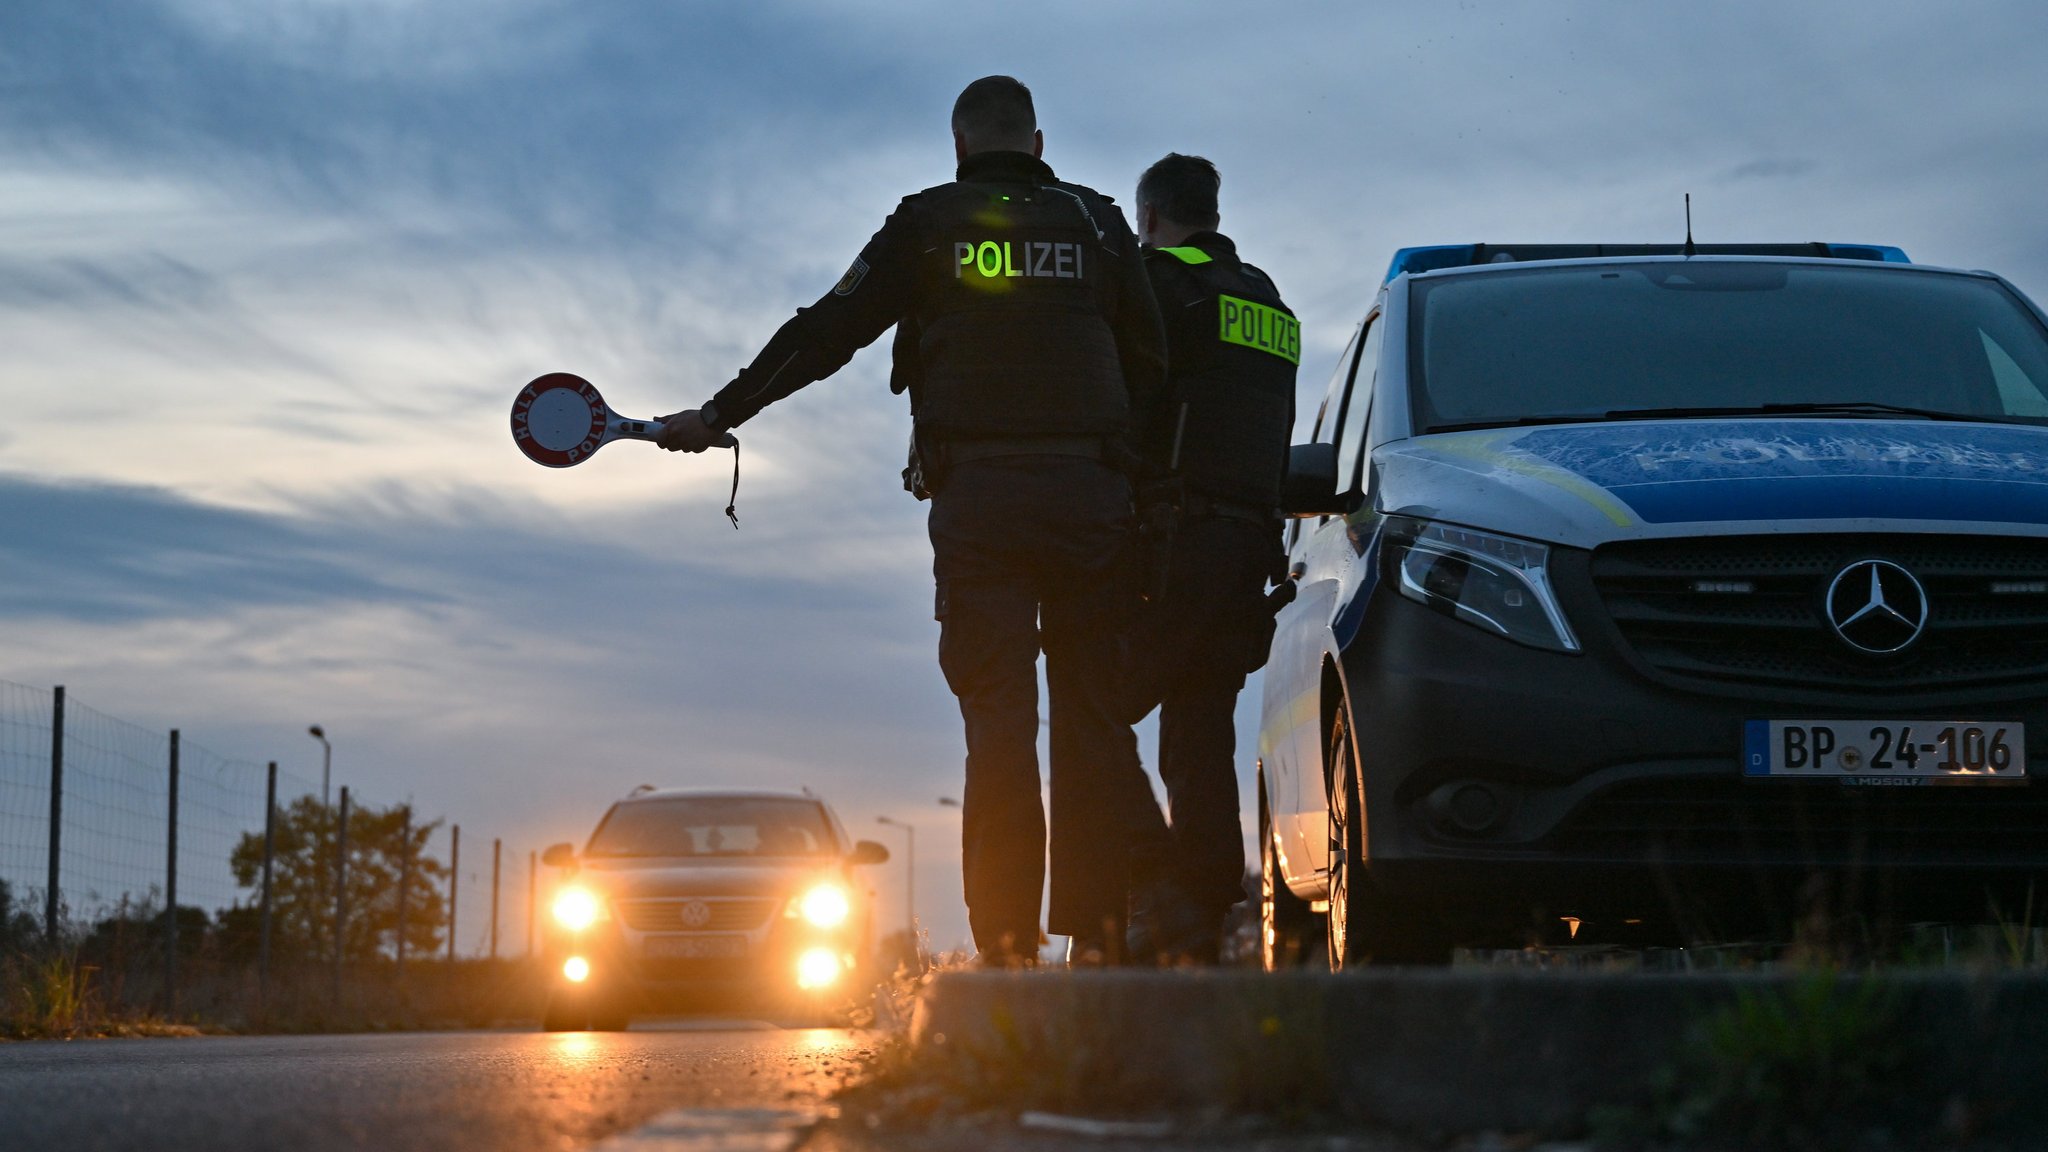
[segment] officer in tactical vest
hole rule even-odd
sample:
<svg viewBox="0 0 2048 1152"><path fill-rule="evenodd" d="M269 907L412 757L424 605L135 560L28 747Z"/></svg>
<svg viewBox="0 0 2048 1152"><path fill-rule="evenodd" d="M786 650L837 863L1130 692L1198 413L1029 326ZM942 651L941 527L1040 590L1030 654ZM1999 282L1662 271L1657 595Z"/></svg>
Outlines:
<svg viewBox="0 0 2048 1152"><path fill-rule="evenodd" d="M1037 761L1037 657L1044 651L1049 695L1051 800L1049 929L1098 954L1123 933L1132 795L1146 790L1141 769L1122 752L1131 738L1115 700L1116 650L1134 511L1127 466L1137 428L1156 422L1164 378L1162 325L1130 226L1107 196L1058 179L1045 163L1030 90L1014 79L994 75L968 85L952 110L957 179L905 198L831 291L780 328L756 359L702 407L669 417L659 441L670 450L699 451L773 402L829 374L895 324L893 390L910 393L915 452L905 485L929 497L941 663L965 721L964 872L971 928L985 963L1032 963L1046 876L1047 825Z"/></svg>
<svg viewBox="0 0 2048 1152"><path fill-rule="evenodd" d="M1240 259L1232 240L1218 232L1220 175L1209 160L1171 153L1142 174L1135 205L1146 266L1167 327L1169 373L1163 420L1151 427L1144 453L1166 478L1147 487L1148 533L1160 536L1151 552L1153 594L1134 633L1129 720L1160 706L1158 769L1168 794L1170 828L1144 834L1136 854L1131 951L1140 960L1215 962L1227 909L1243 898L1244 861L1235 764L1234 708L1247 674L1264 665L1276 609L1291 596L1278 512L1293 420L1300 327L1267 274Z"/></svg>

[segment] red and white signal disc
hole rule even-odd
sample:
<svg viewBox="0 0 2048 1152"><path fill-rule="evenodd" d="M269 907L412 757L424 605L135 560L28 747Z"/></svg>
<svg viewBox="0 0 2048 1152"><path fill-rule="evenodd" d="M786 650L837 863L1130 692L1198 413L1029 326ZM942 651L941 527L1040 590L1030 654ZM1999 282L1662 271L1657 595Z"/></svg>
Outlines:
<svg viewBox="0 0 2048 1152"><path fill-rule="evenodd" d="M581 462L602 445L611 412L596 388L582 377L570 373L558 372L544 375L528 383L517 395L511 413L512 434L518 447L530 460L548 467L569 467Z"/></svg>

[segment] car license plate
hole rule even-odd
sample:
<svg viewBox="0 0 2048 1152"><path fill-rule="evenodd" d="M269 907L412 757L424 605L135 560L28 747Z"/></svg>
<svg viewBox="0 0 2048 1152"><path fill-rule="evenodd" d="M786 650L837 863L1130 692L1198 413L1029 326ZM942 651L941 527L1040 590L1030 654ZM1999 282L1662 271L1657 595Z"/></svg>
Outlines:
<svg viewBox="0 0 2048 1152"><path fill-rule="evenodd" d="M2001 783L2023 781L2027 773L2023 723L1985 721L1751 720L1745 724L1745 774L1752 777L1837 779L1847 784Z"/></svg>
<svg viewBox="0 0 2048 1152"><path fill-rule="evenodd" d="M744 937L735 935L668 935L648 937L643 947L647 956L654 959L699 959L736 958L745 955L746 942Z"/></svg>

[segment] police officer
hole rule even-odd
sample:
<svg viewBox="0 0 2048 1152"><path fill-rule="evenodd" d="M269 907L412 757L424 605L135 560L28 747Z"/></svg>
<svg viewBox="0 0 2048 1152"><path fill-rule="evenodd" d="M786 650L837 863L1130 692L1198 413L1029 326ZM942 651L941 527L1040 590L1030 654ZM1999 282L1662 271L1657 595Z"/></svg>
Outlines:
<svg viewBox="0 0 2048 1152"><path fill-rule="evenodd" d="M1145 265L1167 326L1170 369L1164 419L1148 435L1146 457L1163 466L1166 483L1152 486L1145 503L1172 509L1170 539L1155 557L1154 595L1136 630L1131 720L1160 706L1158 766L1169 797L1170 830L1137 849L1139 890L1134 893L1131 951L1140 959L1216 961L1226 911L1244 897L1244 861L1235 765L1234 708L1246 676L1264 664L1275 610L1288 593L1278 507L1293 421L1300 327L1268 275L1240 259L1233 241L1219 232L1219 173L1206 158L1171 153L1147 169L1138 183L1136 207ZM1265 591L1269 579L1282 586L1271 599ZM1149 517L1148 528L1164 528L1162 517Z"/></svg>
<svg viewBox="0 0 2048 1152"><path fill-rule="evenodd" d="M1107 196L1059 179L1045 163L1030 90L1013 78L992 75L967 85L952 110L957 180L905 198L830 292L782 326L754 361L702 407L668 417L659 442L671 450L700 451L767 405L832 372L895 324L893 390L911 394L915 452L905 485L929 494L941 667L961 706L967 745L963 843L966 899L975 943L987 964L1035 961L1046 872L1047 825L1037 761L1037 657L1043 650L1050 701L1050 930L1098 951L1123 934L1130 790L1146 788L1139 767L1119 753L1131 738L1115 703L1116 643L1134 505L1126 467L1133 428L1156 419L1164 372L1161 323L1130 227Z"/></svg>

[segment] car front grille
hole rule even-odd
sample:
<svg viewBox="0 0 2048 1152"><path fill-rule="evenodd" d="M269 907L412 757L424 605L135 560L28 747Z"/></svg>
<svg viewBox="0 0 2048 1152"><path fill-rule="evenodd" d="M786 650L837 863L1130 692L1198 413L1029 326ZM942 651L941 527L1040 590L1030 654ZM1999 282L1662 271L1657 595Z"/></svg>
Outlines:
<svg viewBox="0 0 2048 1152"><path fill-rule="evenodd" d="M1606 610L1626 641L1644 661L1668 674L1709 682L1867 691L1903 691L1992 687L2048 678L2048 592L2029 588L2048 584L2048 540L1928 535L1835 534L1788 536L1739 536L1620 542L1600 547L1592 556L1592 580ZM1890 560L1911 572L1926 590L1929 611L1925 634L1897 656L1872 656L1856 651L1835 635L1825 618L1824 600L1829 583L1850 563L1867 559Z"/></svg>
<svg viewBox="0 0 2048 1152"><path fill-rule="evenodd" d="M1939 785L1923 787L1845 787L1837 784L1729 779L1643 781L1614 787L1583 802L1548 838L1552 848L1615 859L1710 860L1726 864L1987 863L2032 867L2048 864L2048 788L2025 785Z"/></svg>
<svg viewBox="0 0 2048 1152"><path fill-rule="evenodd" d="M681 898L620 901L617 907L620 917L628 928L642 932L730 932L754 930L767 920L775 906L774 901L755 899L708 899ZM708 912L708 918L699 923L690 923L684 910L692 904L701 904Z"/></svg>

